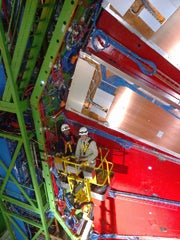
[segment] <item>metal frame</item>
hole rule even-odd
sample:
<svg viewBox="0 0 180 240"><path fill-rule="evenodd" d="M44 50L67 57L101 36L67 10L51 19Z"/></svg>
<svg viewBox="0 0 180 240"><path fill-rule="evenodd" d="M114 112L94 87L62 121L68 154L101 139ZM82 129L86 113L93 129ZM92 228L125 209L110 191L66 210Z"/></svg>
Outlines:
<svg viewBox="0 0 180 240"><path fill-rule="evenodd" d="M18 96L18 92L16 84L15 84L12 72L12 68L10 66L10 58L9 53L7 49L7 45L5 43L5 37L3 31L2 23L0 21L0 39L3 59L4 61L7 74L9 83L10 83L13 100L13 104L16 111L18 121L21 133L21 137L15 152L12 158L11 165L6 168L1 160L1 164L6 171L6 178L4 182L3 187L1 187L1 202L0 206L4 216L7 222L10 216L15 217L20 217L8 212L4 209L2 202L4 200L12 202L14 201L14 198L7 199L6 196L3 192L6 182L11 178L14 182L20 189L23 194L26 198L31 204L30 205L26 204L26 209L32 210L33 212L37 212L37 208L38 206L39 212L42 224L40 227L44 231L46 235L46 239L49 239L48 232L48 225L44 213L48 205L44 206L36 176L35 169L33 163L33 158L30 147L30 138L27 132L23 115L24 108L21 108L21 102ZM22 142L26 153L26 156L28 163L32 181L36 197L37 202L37 207L35 207L31 200L29 199L15 179L11 176L11 171L17 158L18 153L22 145ZM24 206L20 201L16 201L17 206ZM10 229L12 239L13 234L11 229ZM23 218L23 222L28 219ZM32 222L33 226L36 223ZM12 140L14 137L12 135ZM11 139L11 136L8 137ZM9 224L6 225L9 226Z"/></svg>
<svg viewBox="0 0 180 240"><path fill-rule="evenodd" d="M38 5L38 1L27 1L26 5L25 6L24 13L21 26L20 27L17 41L16 42L14 53L11 61L10 62L11 69L13 69L12 75L14 80L12 81L16 82L17 80L18 75L23 59L24 54L26 50L27 45L29 38L30 33L33 23L35 19L35 14L37 10ZM11 97L11 88L10 86L11 80L9 81L7 81L6 87L3 96L3 100L9 102Z"/></svg>
<svg viewBox="0 0 180 240"><path fill-rule="evenodd" d="M36 239L43 232L45 236L45 239L50 239L48 228L52 220L47 221L46 218L45 213L49 206L47 200L44 201L41 191L44 186L39 186L36 176L35 167L33 161L33 156L30 148L30 144L32 140L32 134L29 134L26 129L25 120L23 114L29 107L27 101L21 101L19 95L19 90L16 83L20 68L22 64L24 54L30 34L31 28L34 21L38 5L38 1L27 1L25 7L24 14L12 60L9 52L3 27L1 20L0 23L0 45L1 53L7 76L7 82L3 97L3 101L0 102L0 110L6 112L15 113L17 117L20 130L20 136L16 136L12 134L6 134L2 132L0 134L1 138L17 141L17 145L12 157L10 165L8 166L0 159L0 165L6 171L6 175L0 190L0 207L4 217L11 239L15 239L12 227L13 225L25 240L27 238L23 232L14 220L14 219L18 219L31 225L40 228L32 239ZM11 172L17 159L17 157L22 147L24 148L32 181L33 186L33 190L35 194L35 200L31 199L24 190L24 186L18 183L18 182ZM42 42L46 30L49 23L55 1L47 1L51 10L48 9L48 5L44 6L47 8L42 13L43 17L47 16L46 21L38 25L37 31L41 31L41 38L39 42L39 46L36 47L36 55L33 63L28 62L31 66L33 71L32 63L35 64ZM4 205L4 201L14 204L19 207L39 215L41 223L31 220L26 217L7 211ZM13 198L14 197L6 195L6 184L10 182L10 181L17 186L23 196L26 200L26 203L20 201ZM30 76L27 76L26 83L22 86L24 87L28 84ZM35 41L37 41L37 37Z"/></svg>
<svg viewBox="0 0 180 240"><path fill-rule="evenodd" d="M33 92L30 100L35 127L40 150L44 151L45 143L43 126L41 118L41 113L39 109L39 104L41 97L43 91L47 82L49 74L50 74L51 68L55 60L60 48L62 47L65 34L71 22L71 19L73 15L78 4L78 0L74 1L72 5L72 1L69 0L64 3L61 13L62 12L57 22L52 38L43 61L42 66L35 84Z"/></svg>
<svg viewBox="0 0 180 240"><path fill-rule="evenodd" d="M3 27L2 21L0 21L0 46L1 54L7 76L7 81L2 100L0 103L0 110L2 111L16 114L20 131L20 136L0 132L0 137L7 139L10 141L16 141L17 145L13 154L9 167L0 159L0 166L6 173L3 183L0 189L0 208L5 220L11 239L15 239L13 228L14 226L24 239L28 239L25 235L14 219L16 219L36 227L39 229L32 239L36 239L42 232L46 240L50 239L48 229L53 219L47 221L45 213L49 207L49 203L47 199L44 201L41 191L45 187L43 183L40 187L37 181L33 157L30 146L33 134L27 132L23 113L30 108L26 100L21 100L21 94L28 85L30 81L42 44L48 26L51 20L52 13L53 13L56 1L54 0L46 0L46 2L40 6L38 5L38 1L26 1L26 2L19 32L12 58L10 55L5 34ZM63 43L64 38L74 13L78 5L78 0L74 1L67 0L64 4L59 17L51 40L40 71L30 100L31 104L34 122L40 151L45 149L45 141L43 131L38 131L42 129L41 114L39 109L39 102L45 85L41 83L43 78L44 83L46 83L51 70L51 67L56 58L57 54ZM33 185L33 190L35 194L35 200L31 199L26 192L23 185L19 184L15 177L11 173L20 151L22 147L24 148ZM30 37L31 29L35 20L35 17L38 7L42 7L43 9L41 13L40 20L37 26L36 30L29 54L30 58L27 60L24 74L21 82L18 87L18 77L23 61L23 59L27 46ZM12 203L17 206L40 216L40 224L25 216L21 216L12 212L8 211L5 207L3 202ZM6 194L6 187L9 182L17 186L26 202L22 202ZM57 214L55 216L69 236L73 237L63 222L60 216ZM53 207L50 201L50 207L53 208Z"/></svg>

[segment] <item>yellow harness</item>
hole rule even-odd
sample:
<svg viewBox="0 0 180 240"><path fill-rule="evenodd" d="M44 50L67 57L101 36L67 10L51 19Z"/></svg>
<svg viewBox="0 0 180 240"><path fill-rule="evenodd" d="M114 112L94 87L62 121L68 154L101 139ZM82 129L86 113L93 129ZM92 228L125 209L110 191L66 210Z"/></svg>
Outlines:
<svg viewBox="0 0 180 240"><path fill-rule="evenodd" d="M71 140L69 141L67 141L63 138L65 137L61 137L64 143L64 149L65 147L64 152L66 155L68 150L68 147L71 154L72 152L72 144L75 144L73 136L71 136Z"/></svg>
<svg viewBox="0 0 180 240"><path fill-rule="evenodd" d="M65 142L65 154L67 153L68 147L71 154L72 152L72 147L70 142Z"/></svg>
<svg viewBox="0 0 180 240"><path fill-rule="evenodd" d="M86 144L82 143L82 149L83 155L85 155L88 148L92 140L93 139L89 139L87 143Z"/></svg>

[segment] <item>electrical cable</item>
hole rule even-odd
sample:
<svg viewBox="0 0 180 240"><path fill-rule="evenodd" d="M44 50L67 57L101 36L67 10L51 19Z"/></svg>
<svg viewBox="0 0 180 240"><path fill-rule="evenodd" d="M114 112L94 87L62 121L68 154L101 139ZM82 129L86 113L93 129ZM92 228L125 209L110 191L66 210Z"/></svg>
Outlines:
<svg viewBox="0 0 180 240"><path fill-rule="evenodd" d="M103 51L103 50L111 45L116 49L122 53L136 63L141 71L145 74L149 76L152 76L156 73L157 69L156 65L151 61L143 58L138 55L134 53L124 46L116 42L105 33L104 31L100 30L95 30L92 35L92 45L95 51ZM99 45L103 46L101 48L96 45L97 41L98 38Z"/></svg>
<svg viewBox="0 0 180 240"><path fill-rule="evenodd" d="M96 23L98 16L99 11L100 13L100 3L99 1L96 5L96 7L94 17L94 21L93 25L94 27L94 31L92 34L92 41L91 39L92 45L95 51L101 51L108 47L110 45L111 45L121 52L126 56L136 63L140 69L143 73L149 76L153 76L156 73L157 69L156 64L151 61L143 58L134 53L124 46L116 42L111 38L103 31L96 28ZM97 45L96 47L96 39L99 39L97 40L102 41L102 48L99 49ZM149 69L146 68L148 67Z"/></svg>
<svg viewBox="0 0 180 240"><path fill-rule="evenodd" d="M177 201L170 200L156 197L152 196L147 196L139 194L132 193L119 191L111 189L109 191L109 195L111 198L122 197L128 199L126 198L131 199L133 199L133 201L146 201L153 202L154 204L158 203L156 204L167 204L169 208L170 206L173 207L180 207L180 203Z"/></svg>
<svg viewBox="0 0 180 240"><path fill-rule="evenodd" d="M107 239L113 239L128 240L137 240L140 238L133 236L125 236L112 233L106 234L98 234L94 232L92 232L91 234L90 232L89 239L92 240Z"/></svg>

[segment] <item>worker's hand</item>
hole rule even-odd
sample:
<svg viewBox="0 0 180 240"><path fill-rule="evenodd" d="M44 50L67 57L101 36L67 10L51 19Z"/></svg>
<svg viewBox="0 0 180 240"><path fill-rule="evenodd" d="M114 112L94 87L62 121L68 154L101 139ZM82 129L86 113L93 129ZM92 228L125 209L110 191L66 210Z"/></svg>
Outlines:
<svg viewBox="0 0 180 240"><path fill-rule="evenodd" d="M87 159L82 157L82 158L79 159L80 162L86 162L87 160Z"/></svg>
<svg viewBox="0 0 180 240"><path fill-rule="evenodd" d="M81 163L81 158L76 158L76 162L78 163Z"/></svg>
<svg viewBox="0 0 180 240"><path fill-rule="evenodd" d="M63 155L63 153L61 151L60 153L56 153L55 156L58 157L62 157Z"/></svg>

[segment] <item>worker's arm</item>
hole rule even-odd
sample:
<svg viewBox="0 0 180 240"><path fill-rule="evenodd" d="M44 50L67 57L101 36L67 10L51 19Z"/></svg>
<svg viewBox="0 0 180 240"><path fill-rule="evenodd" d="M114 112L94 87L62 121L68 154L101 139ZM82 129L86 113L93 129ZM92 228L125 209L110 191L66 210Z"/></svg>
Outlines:
<svg viewBox="0 0 180 240"><path fill-rule="evenodd" d="M98 155L98 151L97 146L95 141L92 141L89 146L87 152L87 159L89 163L90 163L96 159Z"/></svg>
<svg viewBox="0 0 180 240"><path fill-rule="evenodd" d="M75 158L78 159L80 158L81 150L81 143L80 138L77 143L76 149L75 152Z"/></svg>

